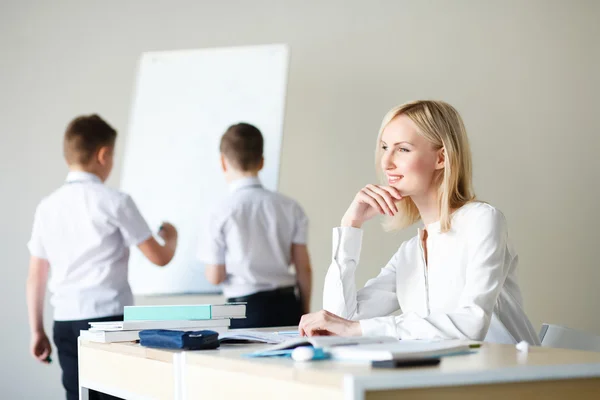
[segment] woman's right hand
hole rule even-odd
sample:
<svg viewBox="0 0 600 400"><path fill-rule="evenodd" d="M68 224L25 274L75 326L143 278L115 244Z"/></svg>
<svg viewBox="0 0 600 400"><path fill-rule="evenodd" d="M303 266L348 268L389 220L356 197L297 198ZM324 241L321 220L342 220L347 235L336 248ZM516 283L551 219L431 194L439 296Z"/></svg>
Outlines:
<svg viewBox="0 0 600 400"><path fill-rule="evenodd" d="M378 214L393 216L398 212L395 202L403 199L400 193L396 188L389 186L384 186L369 184L359 191L343 217L341 227L350 227L361 228L364 223Z"/></svg>

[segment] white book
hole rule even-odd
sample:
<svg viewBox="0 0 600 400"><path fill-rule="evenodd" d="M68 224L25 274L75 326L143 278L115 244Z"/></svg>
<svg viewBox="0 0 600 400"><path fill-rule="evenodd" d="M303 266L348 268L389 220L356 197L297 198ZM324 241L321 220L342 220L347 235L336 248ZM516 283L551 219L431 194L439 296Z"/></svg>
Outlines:
<svg viewBox="0 0 600 400"><path fill-rule="evenodd" d="M190 330L187 328L193 328L212 329L214 327L230 327L230 319L219 319L215 320L181 320L141 321L122 321L100 322L90 322L90 331L120 331L133 330L156 329L165 329Z"/></svg>
<svg viewBox="0 0 600 400"><path fill-rule="evenodd" d="M394 343L362 344L354 346L344 346L332 347L328 349L333 359L353 361L374 361L421 358L438 357L468 352L472 350L473 342L452 340L450 341L435 341L437 342L412 340L404 341L401 340Z"/></svg>
<svg viewBox="0 0 600 400"><path fill-rule="evenodd" d="M94 342L108 343L119 342L131 342L139 340L139 334L140 330L106 331L80 330L80 336L82 339ZM171 329L176 330L197 331L207 329L204 327L192 327L184 329ZM226 332L227 327L214 327L209 329L219 333Z"/></svg>

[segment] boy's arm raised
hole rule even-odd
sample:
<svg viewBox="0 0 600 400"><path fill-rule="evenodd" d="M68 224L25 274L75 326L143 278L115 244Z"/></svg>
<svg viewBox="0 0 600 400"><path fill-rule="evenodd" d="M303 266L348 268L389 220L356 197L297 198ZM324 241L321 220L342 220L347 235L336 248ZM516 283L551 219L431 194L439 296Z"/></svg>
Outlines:
<svg viewBox="0 0 600 400"><path fill-rule="evenodd" d="M178 237L177 231L175 227L169 223L163 223L159 232L159 236L163 237L165 244L163 245L159 244L154 237L151 237L137 246L147 259L154 264L160 266L165 266L171 261L174 256L176 250Z"/></svg>

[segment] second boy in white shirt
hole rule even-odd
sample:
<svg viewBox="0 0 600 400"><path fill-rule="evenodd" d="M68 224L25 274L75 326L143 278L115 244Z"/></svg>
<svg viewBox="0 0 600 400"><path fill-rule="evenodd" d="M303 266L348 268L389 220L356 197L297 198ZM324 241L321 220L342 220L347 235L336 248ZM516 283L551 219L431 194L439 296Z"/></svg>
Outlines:
<svg viewBox="0 0 600 400"><path fill-rule="evenodd" d="M213 213L199 244L198 257L206 266L206 277L212 284L221 284L225 295L230 302L247 302L247 319L232 320L231 328L242 328L297 325L302 314L309 311L311 288L311 268L306 242L308 219L299 205L293 200L280 194L269 191L262 186L257 176L263 165L263 138L261 132L252 125L241 123L230 127L222 137L220 148L222 167L230 189L230 195ZM295 273L289 268L292 264L295 268Z"/></svg>

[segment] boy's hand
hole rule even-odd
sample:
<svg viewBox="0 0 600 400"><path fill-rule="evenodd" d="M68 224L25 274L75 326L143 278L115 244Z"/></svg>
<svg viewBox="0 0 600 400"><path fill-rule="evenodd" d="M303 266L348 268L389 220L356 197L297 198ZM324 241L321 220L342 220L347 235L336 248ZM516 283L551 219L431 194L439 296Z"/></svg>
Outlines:
<svg viewBox="0 0 600 400"><path fill-rule="evenodd" d="M176 228L171 224L167 222L164 222L161 226L161 228L158 234L162 238L167 242L177 239L178 235Z"/></svg>
<svg viewBox="0 0 600 400"><path fill-rule="evenodd" d="M32 335L30 348L32 356L41 362L49 365L49 357L52 352L52 348L49 340L44 331Z"/></svg>
<svg viewBox="0 0 600 400"><path fill-rule="evenodd" d="M154 236L139 244L138 247L147 259L154 264L158 266L165 266L170 263L174 256L176 251L178 234L176 229L171 223L164 222L161 226L157 234L159 236L164 240L164 245L161 245Z"/></svg>

